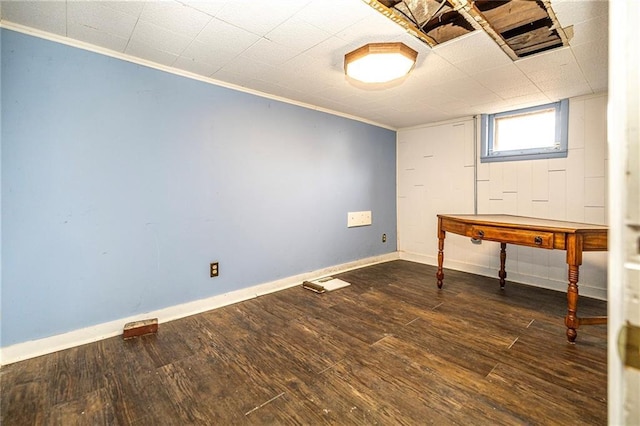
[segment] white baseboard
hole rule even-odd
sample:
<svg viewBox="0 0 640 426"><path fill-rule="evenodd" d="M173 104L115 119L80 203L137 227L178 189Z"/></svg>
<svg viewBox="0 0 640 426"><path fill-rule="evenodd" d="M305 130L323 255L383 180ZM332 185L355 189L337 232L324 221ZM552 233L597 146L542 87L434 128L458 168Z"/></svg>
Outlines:
<svg viewBox="0 0 640 426"><path fill-rule="evenodd" d="M254 298L298 285L307 280L311 280L363 267L398 259L398 252L366 258L309 272L215 296L136 315L80 329L57 335L0 348L0 365L6 365L31 358L112 337L122 334L124 325L131 322L149 318L158 318L158 323L164 323Z"/></svg>
<svg viewBox="0 0 640 426"><path fill-rule="evenodd" d="M560 281L536 276L526 275L511 271L508 271L508 281L554 290L567 293L567 281ZM446 268L475 274L488 277L497 278L497 268L489 268L484 266L462 262L454 260L446 260L445 265ZM399 258L403 260L407 260L434 266L437 266L437 258L433 256L419 254L406 252L399 252ZM607 292L606 288L599 288L579 284L580 295L601 300L607 300Z"/></svg>

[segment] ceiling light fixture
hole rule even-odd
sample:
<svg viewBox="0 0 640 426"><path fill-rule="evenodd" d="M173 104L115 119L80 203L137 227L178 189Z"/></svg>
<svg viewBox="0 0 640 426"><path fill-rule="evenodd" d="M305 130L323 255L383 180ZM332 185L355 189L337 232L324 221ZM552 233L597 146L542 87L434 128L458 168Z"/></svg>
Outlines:
<svg viewBox="0 0 640 426"><path fill-rule="evenodd" d="M393 42L391 43L371 43L363 46L345 55L344 65L346 75L352 78L365 83L382 83L394 80L404 76L414 67L417 56L417 52L400 42Z"/></svg>

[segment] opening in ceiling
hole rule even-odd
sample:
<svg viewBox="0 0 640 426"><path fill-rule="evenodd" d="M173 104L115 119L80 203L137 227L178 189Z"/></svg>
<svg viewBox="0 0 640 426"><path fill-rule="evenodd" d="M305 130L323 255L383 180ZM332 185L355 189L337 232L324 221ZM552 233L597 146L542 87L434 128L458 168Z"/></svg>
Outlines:
<svg viewBox="0 0 640 426"><path fill-rule="evenodd" d="M362 0L432 47L477 30L482 30L491 36L512 60L568 45L568 38L558 22L549 0L374 0Z"/></svg>

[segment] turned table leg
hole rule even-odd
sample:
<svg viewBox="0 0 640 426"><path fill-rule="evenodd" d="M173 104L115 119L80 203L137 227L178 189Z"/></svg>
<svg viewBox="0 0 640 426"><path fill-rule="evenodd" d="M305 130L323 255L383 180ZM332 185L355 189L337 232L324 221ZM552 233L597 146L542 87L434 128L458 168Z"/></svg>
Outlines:
<svg viewBox="0 0 640 426"><path fill-rule="evenodd" d="M444 276L443 268L444 252L444 242L446 234L442 229L442 221L439 217L438 222L438 267L436 275L438 288L442 288Z"/></svg>
<svg viewBox="0 0 640 426"><path fill-rule="evenodd" d="M506 257L506 243L500 243L500 271L499 269L500 286L501 290L503 290L505 286L505 281L507 274L505 269Z"/></svg>
<svg viewBox="0 0 640 426"><path fill-rule="evenodd" d="M567 298L567 314L565 318L565 324L567 328L566 334L569 343L574 343L577 337L577 329L579 326L579 320L577 316L578 290L579 270L582 260L582 236L577 234L568 235L567 244L568 283Z"/></svg>

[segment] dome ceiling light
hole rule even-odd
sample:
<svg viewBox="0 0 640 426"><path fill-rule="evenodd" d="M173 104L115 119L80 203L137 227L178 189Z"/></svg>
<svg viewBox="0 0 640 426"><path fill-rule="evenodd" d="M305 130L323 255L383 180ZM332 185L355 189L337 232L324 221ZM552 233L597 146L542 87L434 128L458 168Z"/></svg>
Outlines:
<svg viewBox="0 0 640 426"><path fill-rule="evenodd" d="M351 78L366 83L383 83L398 79L408 74L410 70L414 67L417 56L417 52L400 42L392 42L390 43L369 43L345 55L344 66L346 74Z"/></svg>

